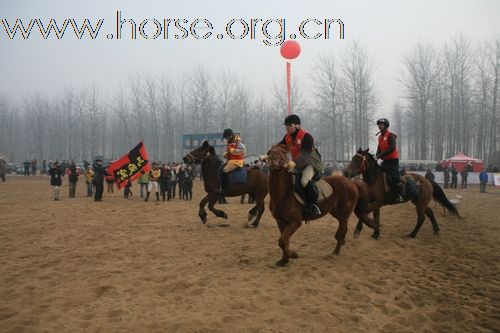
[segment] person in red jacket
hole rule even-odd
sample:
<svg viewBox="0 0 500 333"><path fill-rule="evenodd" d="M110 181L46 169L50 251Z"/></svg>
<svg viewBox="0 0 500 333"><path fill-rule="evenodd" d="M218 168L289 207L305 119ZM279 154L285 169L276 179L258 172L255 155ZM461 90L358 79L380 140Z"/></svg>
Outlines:
<svg viewBox="0 0 500 333"><path fill-rule="evenodd" d="M311 134L301 127L301 120L297 115L291 114L285 118L284 124L287 133L279 144L286 144L289 148L292 159L294 163L294 167L301 171L301 185L303 189L304 197L306 204L306 210L305 212L308 217L314 217L322 214L317 204L318 196L318 190L314 183L313 178L316 174L320 174L323 170L321 157L314 145L314 139Z"/></svg>
<svg viewBox="0 0 500 333"><path fill-rule="evenodd" d="M402 186L399 170L399 156L396 144L397 136L388 130L390 124L388 119L382 118L377 120L376 124L378 125L380 131L380 135L378 139L378 147L376 155L376 158L382 160L381 166L390 176L395 194L397 195L396 202L403 202L403 184Z"/></svg>

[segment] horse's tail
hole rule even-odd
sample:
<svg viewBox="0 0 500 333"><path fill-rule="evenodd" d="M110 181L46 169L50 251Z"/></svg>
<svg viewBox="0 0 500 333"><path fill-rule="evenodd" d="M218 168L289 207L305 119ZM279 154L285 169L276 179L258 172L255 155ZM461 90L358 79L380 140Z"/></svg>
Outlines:
<svg viewBox="0 0 500 333"><path fill-rule="evenodd" d="M447 209L449 213L457 217L461 218L461 217L456 207L449 201L441 187L435 182L431 180L428 180L431 182L433 189L433 199L439 203L442 206Z"/></svg>

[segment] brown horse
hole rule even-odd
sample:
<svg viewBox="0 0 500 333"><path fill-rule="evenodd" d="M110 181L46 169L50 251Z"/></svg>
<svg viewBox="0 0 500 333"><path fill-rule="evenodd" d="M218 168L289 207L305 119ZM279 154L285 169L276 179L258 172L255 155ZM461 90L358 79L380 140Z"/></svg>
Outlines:
<svg viewBox="0 0 500 333"><path fill-rule="evenodd" d="M228 218L227 214L221 210L215 209L214 206L217 201L219 196L220 182L218 175L218 170L222 162L216 154L214 149L206 140L200 147L187 154L183 159L185 163L201 163L202 172L204 183L204 187L207 194L199 204L199 216L204 225L207 220L207 214L204 207L207 203L209 208L217 217ZM249 211L248 218L248 222L253 222L248 226L253 227L257 227L263 214L265 209L264 200L268 192L267 179L266 174L258 170L252 169L247 169L247 182L244 184L231 184L225 192L224 195L229 197L240 196L247 193L255 199L256 206Z"/></svg>
<svg viewBox="0 0 500 333"><path fill-rule="evenodd" d="M279 267L287 264L290 258L298 258L298 253L289 249L289 241L291 237L301 225L305 217L303 214L303 207L297 200L294 195L294 188L292 182L292 173L289 172L288 167L289 162L287 158L288 148L286 145L275 145L268 153L269 177L270 209L274 218L276 219L281 235L278 242L279 246L282 250L282 258L276 263ZM345 242L345 237L348 225L348 220L356 204L358 197L358 190L354 183L342 176L331 176L323 178L333 188L333 194L318 204L323 215L313 218L315 219L330 214L340 222L335 237L337 242L334 253L338 255L342 246Z"/></svg>
<svg viewBox="0 0 500 333"><path fill-rule="evenodd" d="M389 204L396 204L386 193L383 169L378 164L372 155L368 153L368 149L363 151L360 147L356 155L354 155L351 162L343 171L345 176L350 178L360 174L363 174L363 183L359 183L358 187L367 193L369 203L359 210L366 214L373 211L375 224L370 223L360 218L353 236L358 237L363 225L363 222L374 229L373 238L378 239L380 232L380 207ZM411 173L404 175L401 179L405 188L409 177L413 178L414 182L419 185L419 193L415 195L406 195L405 202L410 201L415 205L417 213L417 222L415 228L407 237L415 238L421 227L425 219L425 214L431 221L435 235L439 233L440 229L432 210L428 205L432 198L449 211L453 215L460 217L459 213L453 204L449 201L441 188L438 184L423 177L417 174Z"/></svg>

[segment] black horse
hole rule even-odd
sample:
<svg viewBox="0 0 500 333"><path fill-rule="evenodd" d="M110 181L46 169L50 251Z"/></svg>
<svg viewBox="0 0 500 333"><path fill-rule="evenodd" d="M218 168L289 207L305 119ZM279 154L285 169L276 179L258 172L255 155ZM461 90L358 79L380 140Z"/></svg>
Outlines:
<svg viewBox="0 0 500 333"><path fill-rule="evenodd" d="M199 205L199 213L202 223L206 223L207 219L207 214L204 207L207 203L209 208L217 217L228 218L226 213L221 210L215 209L214 206L221 194L219 193L220 183L218 172L222 162L215 152L215 150L206 140L200 147L187 154L183 159L184 162L189 164L194 163L201 163L201 167L204 183L204 187L207 194L201 201ZM268 186L267 175L261 171L248 168L247 173L247 182L243 184L232 184L224 191L224 195L229 197L240 196L247 193L255 199L256 205L249 211L248 218L248 222L251 222L250 227L257 227L263 214L265 209L264 200L268 192Z"/></svg>

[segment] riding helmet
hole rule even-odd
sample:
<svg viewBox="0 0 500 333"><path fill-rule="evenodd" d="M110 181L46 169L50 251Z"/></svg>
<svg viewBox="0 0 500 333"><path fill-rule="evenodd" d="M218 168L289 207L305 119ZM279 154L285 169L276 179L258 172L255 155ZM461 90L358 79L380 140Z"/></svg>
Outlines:
<svg viewBox="0 0 500 333"><path fill-rule="evenodd" d="M234 133L233 133L232 129L228 128L224 130L223 135L223 139L227 139L231 137Z"/></svg>
<svg viewBox="0 0 500 333"><path fill-rule="evenodd" d="M385 128L388 128L390 125L389 120L386 118L381 118L379 119L378 119L376 123L377 125L380 124L385 124Z"/></svg>
<svg viewBox="0 0 500 333"><path fill-rule="evenodd" d="M291 114L286 117L284 121L284 125L287 125L296 124L300 125L301 123L299 116L295 115L296 114Z"/></svg>

